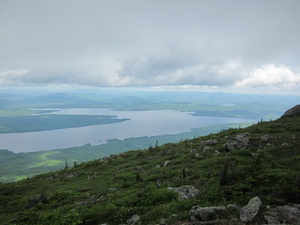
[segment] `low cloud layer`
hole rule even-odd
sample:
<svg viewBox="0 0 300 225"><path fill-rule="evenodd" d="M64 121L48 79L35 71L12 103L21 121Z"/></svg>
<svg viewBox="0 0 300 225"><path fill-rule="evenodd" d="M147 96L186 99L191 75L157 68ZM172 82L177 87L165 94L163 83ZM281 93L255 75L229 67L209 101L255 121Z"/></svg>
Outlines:
<svg viewBox="0 0 300 225"><path fill-rule="evenodd" d="M209 87L268 90L297 92L300 87L299 58L300 46L300 17L299 12L300 2L291 0L284 1L274 0L243 2L237 0L223 1L190 1L188 5L183 1L176 0L156 1L139 1L135 0L115 1L70 1L66 0L41 2L36 0L23 2L11 0L0 2L0 85L27 84L75 84L93 86L140 86L193 85Z"/></svg>
<svg viewBox="0 0 300 225"><path fill-rule="evenodd" d="M288 67L281 65L276 67L274 64L268 64L270 65L265 65L260 68L257 69L250 73L241 81L236 83L237 88L238 87L251 87L266 88L270 88L275 90L279 90L283 89L288 90L299 90L300 86L300 73L297 74L294 72Z"/></svg>

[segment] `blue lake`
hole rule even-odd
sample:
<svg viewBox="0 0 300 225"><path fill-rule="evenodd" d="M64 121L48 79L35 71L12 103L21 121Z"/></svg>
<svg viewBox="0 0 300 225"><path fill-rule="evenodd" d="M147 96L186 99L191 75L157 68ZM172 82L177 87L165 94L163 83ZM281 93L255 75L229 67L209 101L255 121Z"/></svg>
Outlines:
<svg viewBox="0 0 300 225"><path fill-rule="evenodd" d="M46 131L0 134L0 149L7 149L16 153L23 152L31 152L73 147L87 144L96 145L104 144L111 139L118 139L122 140L126 138L134 137L153 136L169 134L177 134L189 131L194 128L221 124L249 122L254 120L247 119L218 117L209 117L193 116L193 112L185 112L170 110L136 111L114 111L110 109L88 108L72 108L70 109L56 109L52 114L75 115L107 115L116 116L121 119L126 118L131 119L126 121L118 123L95 125L83 127L61 129Z"/></svg>

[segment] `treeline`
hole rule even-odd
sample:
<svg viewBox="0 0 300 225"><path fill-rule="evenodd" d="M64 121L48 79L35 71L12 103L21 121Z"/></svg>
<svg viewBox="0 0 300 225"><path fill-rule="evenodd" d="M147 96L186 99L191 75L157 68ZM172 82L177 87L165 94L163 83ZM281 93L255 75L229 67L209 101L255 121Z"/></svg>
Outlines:
<svg viewBox="0 0 300 225"><path fill-rule="evenodd" d="M12 133L25 132L38 131L59 129L79 127L92 125L107 124L121 122L128 119L119 119L114 116L84 115L65 115L45 114L41 114L43 115L31 116L7 117L0 117L0 133Z"/></svg>

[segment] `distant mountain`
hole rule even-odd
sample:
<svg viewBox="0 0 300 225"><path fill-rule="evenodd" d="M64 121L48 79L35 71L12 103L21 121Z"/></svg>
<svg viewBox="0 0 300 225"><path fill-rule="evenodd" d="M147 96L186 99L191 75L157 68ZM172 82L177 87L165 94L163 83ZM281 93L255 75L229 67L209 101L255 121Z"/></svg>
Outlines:
<svg viewBox="0 0 300 225"><path fill-rule="evenodd" d="M49 94L27 98L23 100L23 103L27 103L41 104L39 103L46 104L62 104L60 103L69 104L90 104L92 101L88 99L77 96L73 94L65 93L51 93Z"/></svg>
<svg viewBox="0 0 300 225"><path fill-rule="evenodd" d="M273 121L259 123L243 129L229 129L215 134L160 146L151 146L145 150L137 150L113 155L85 163L77 164L68 162L63 170L40 175L14 183L0 184L0 224L178 224L299 224L300 212L300 117L297 113L292 116L285 116Z"/></svg>

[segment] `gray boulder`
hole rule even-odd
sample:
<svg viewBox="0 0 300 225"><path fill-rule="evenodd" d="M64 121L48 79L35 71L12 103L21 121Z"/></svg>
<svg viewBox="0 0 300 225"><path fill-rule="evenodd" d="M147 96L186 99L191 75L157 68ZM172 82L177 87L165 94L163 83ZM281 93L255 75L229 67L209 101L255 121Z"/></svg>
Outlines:
<svg viewBox="0 0 300 225"><path fill-rule="evenodd" d="M240 149L245 149L249 147L249 134L247 133L244 133L237 135L234 140L230 140L225 143L225 147L230 151Z"/></svg>
<svg viewBox="0 0 300 225"><path fill-rule="evenodd" d="M67 178L72 178L78 174L76 173L69 173L65 175Z"/></svg>
<svg viewBox="0 0 300 225"><path fill-rule="evenodd" d="M260 138L262 142L266 143L269 142L269 141L271 137L269 134L265 134L267 135L260 136L262 137Z"/></svg>
<svg viewBox="0 0 300 225"><path fill-rule="evenodd" d="M173 189L174 191L178 193L180 198L184 200L187 199L195 197L199 192L199 190L193 186L189 185L184 185L186 186L182 186L174 188Z"/></svg>
<svg viewBox="0 0 300 225"><path fill-rule="evenodd" d="M206 141L202 141L201 140L200 145L204 146L207 145L214 145L218 144L218 140L214 139L211 139Z"/></svg>
<svg viewBox="0 0 300 225"><path fill-rule="evenodd" d="M226 206L215 206L207 207L193 206L190 211L192 225L193 224L227 225L230 224L242 225L249 224L273 224L300 225L300 204L293 204L289 205L279 206L272 208L268 206L262 211L262 203L259 197L253 197L247 205L241 208L235 204L231 204Z"/></svg>
<svg viewBox="0 0 300 225"><path fill-rule="evenodd" d="M300 209L296 207L287 205L283 205L285 206L277 206L276 208L278 215L280 218L288 223L293 224L300 224Z"/></svg>
<svg viewBox="0 0 300 225"><path fill-rule="evenodd" d="M281 148L285 148L289 147L289 144L285 142L286 143L282 143L280 146Z"/></svg>
<svg viewBox="0 0 300 225"><path fill-rule="evenodd" d="M262 204L262 203L259 197L255 196L257 197L252 198L246 206L242 207L240 215L240 218L243 222L248 223L252 222L254 220L258 213L261 208Z"/></svg>
<svg viewBox="0 0 300 225"><path fill-rule="evenodd" d="M216 219L217 216L215 211L213 207L201 207L195 206L191 209L190 214L192 215L191 218L192 221L208 221Z"/></svg>
<svg viewBox="0 0 300 225"><path fill-rule="evenodd" d="M139 219L140 221L140 217L136 214L131 217L131 218L126 221L126 224L131 225L135 225L140 224Z"/></svg>
<svg viewBox="0 0 300 225"><path fill-rule="evenodd" d="M285 112L282 117L293 117L300 116L300 105L297 105L293 107Z"/></svg>
<svg viewBox="0 0 300 225"><path fill-rule="evenodd" d="M191 221L195 222L199 221L204 224L222 224L221 221L224 220L230 221L233 220L237 221L238 220L235 216L235 212L238 214L240 210L239 206L233 205L230 205L226 206L217 206L205 207L193 206L191 210L190 211L191 217Z"/></svg>

